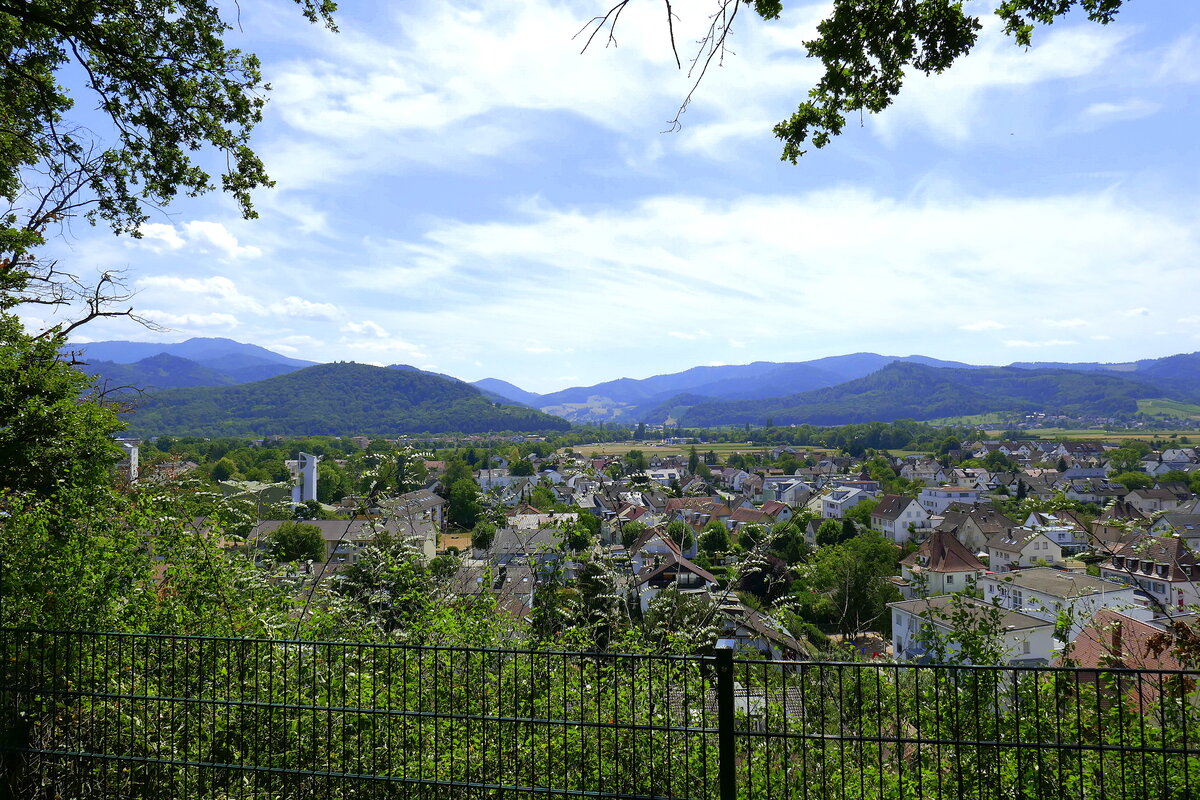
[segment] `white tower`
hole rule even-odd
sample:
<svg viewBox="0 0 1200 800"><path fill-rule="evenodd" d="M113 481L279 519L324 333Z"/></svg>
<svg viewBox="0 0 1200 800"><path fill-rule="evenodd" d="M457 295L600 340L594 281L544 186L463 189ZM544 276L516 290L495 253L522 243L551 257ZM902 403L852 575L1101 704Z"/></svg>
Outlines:
<svg viewBox="0 0 1200 800"><path fill-rule="evenodd" d="M293 488L293 504L299 504L311 499L315 500L317 496L317 465L319 460L318 456L300 452L298 456L298 483Z"/></svg>

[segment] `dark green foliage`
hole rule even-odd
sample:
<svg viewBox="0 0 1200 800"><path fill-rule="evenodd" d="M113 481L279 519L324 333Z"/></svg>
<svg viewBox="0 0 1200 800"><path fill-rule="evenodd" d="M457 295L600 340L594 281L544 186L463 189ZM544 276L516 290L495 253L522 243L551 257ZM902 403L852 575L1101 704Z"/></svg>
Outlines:
<svg viewBox="0 0 1200 800"><path fill-rule="evenodd" d="M795 164L807 146L824 147L842 130L848 117L866 112L878 113L886 109L900 92L906 76L918 72L941 73L974 48L982 22L964 9L963 3L946 0L913 0L901 3L875 0L835 0L832 10L818 26L818 37L803 44L809 56L821 60L825 72L795 113L775 126L775 135L784 142L782 158ZM1091 20L1104 24L1113 20L1123 0L1005 0L997 5L996 14L1004 21L1005 31L1018 45L1029 47L1034 24L1048 25L1080 4ZM756 11L767 20L779 16L781 2L755 2Z"/></svg>
<svg viewBox="0 0 1200 800"><path fill-rule="evenodd" d="M462 479L453 483L450 487L446 513L449 521L461 529L468 530L473 529L477 522L483 509L479 499L479 490L477 485L472 479Z"/></svg>
<svg viewBox="0 0 1200 800"><path fill-rule="evenodd" d="M476 524L472 531L471 539L472 547L482 550L488 550L491 546L494 540L496 532L496 526L488 522L481 521Z"/></svg>
<svg viewBox="0 0 1200 800"><path fill-rule="evenodd" d="M285 521L271 533L268 548L271 555L275 560L282 562L290 562L306 560L324 561L326 553L324 541L321 530L318 526L296 521Z"/></svg>
<svg viewBox="0 0 1200 800"><path fill-rule="evenodd" d="M680 520L675 520L667 524L666 530L667 534L675 544L685 551L691 548L695 540L695 535L691 526Z"/></svg>
<svg viewBox="0 0 1200 800"><path fill-rule="evenodd" d="M528 431L566 430L571 426L564 420L527 408L494 405L470 385L419 371L395 370L351 363L319 365L255 383L236 386L166 390L138 400L136 412L127 418L130 430L145 435L245 436L277 434L301 436L321 435L348 436L366 433Z"/></svg>
<svg viewBox="0 0 1200 800"><path fill-rule="evenodd" d="M646 524L635 520L624 523L621 527L621 544L627 549L631 547L637 539L647 528Z"/></svg>
<svg viewBox="0 0 1200 800"><path fill-rule="evenodd" d="M727 529L723 523L715 520L705 526L699 538L699 546L703 551L711 556L728 552L731 547L730 537Z"/></svg>
<svg viewBox="0 0 1200 800"><path fill-rule="evenodd" d="M1137 489L1147 489L1152 488L1155 484L1155 479L1145 473L1139 472L1123 472L1111 477L1110 481L1122 484L1125 488L1131 491Z"/></svg>
<svg viewBox="0 0 1200 800"><path fill-rule="evenodd" d="M194 159L194 151L212 148L226 168L219 185L237 200L245 217L253 216L250 194L255 188L272 184L259 157L248 147L250 130L260 119L265 99L258 58L225 45L223 38L231 28L216 6L197 0L106 0L25 0L0 4L0 49L8 55L0 65L0 83L4 88L5 125L0 140L0 195L13 199L28 176L21 171L40 163L53 180L82 168L82 181L98 202L89 214L107 221L117 230L132 232L147 219L142 202L165 205L179 193L194 194L212 189L212 178ZM111 119L116 142L107 150L92 154L89 134L68 116L75 101L58 80L61 72L86 71L88 87L99 96L81 103L85 108L97 108ZM301 0L305 16L328 23L335 4L328 0Z"/></svg>
<svg viewBox="0 0 1200 800"><path fill-rule="evenodd" d="M0 465L0 489L34 493L46 497L69 485L107 486L121 452L110 437L121 428L112 410L93 400L80 399L88 385L87 379L60 360L57 353L62 341L51 337L36 339L25 334L17 318L0 312Z"/></svg>

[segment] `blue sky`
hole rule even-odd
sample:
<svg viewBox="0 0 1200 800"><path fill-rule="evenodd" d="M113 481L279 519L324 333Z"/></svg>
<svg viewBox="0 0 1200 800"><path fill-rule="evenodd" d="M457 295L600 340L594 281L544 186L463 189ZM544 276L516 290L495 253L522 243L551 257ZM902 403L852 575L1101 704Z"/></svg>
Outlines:
<svg viewBox="0 0 1200 800"><path fill-rule="evenodd" d="M179 200L133 241L78 224L52 249L77 271L126 268L139 311L172 329L154 334L125 321L91 323L80 338L178 341L193 336L226 336L308 359L412 364L469 379L499 377L534 391L675 371L700 364L798 360L865 350L989 363L1036 360L1122 360L1200 350L1200 8L1194 0L1131 0L1113 25L1101 28L1078 16L1038 32L1028 52L1005 40L989 17L978 50L943 76L913 78L891 110L853 123L831 146L785 165L770 126L791 113L818 74L800 48L825 6L796 2L774 23L739 14L730 59L707 75L677 133L662 133L690 85L686 74L675 69L658 0L636 1L620 23L617 46L582 53L575 34L603 2L343 2L336 35L305 23L288 0L243 5L238 46L258 52L274 91L254 140L278 186L257 196L260 220L242 221L230 200L217 196ZM676 4L684 45L706 24L707 4Z"/></svg>

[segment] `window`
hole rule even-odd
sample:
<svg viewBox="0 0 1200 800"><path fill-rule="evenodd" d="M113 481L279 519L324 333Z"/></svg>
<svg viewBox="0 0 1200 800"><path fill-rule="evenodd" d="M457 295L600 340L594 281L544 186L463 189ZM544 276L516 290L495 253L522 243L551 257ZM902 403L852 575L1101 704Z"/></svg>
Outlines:
<svg viewBox="0 0 1200 800"><path fill-rule="evenodd" d="M954 577L951 573L951 575L947 575L946 580L946 584L949 585L954 583Z"/></svg>
<svg viewBox="0 0 1200 800"><path fill-rule="evenodd" d="M1031 654L1031 646L1029 640L1022 641L1022 654Z"/></svg>

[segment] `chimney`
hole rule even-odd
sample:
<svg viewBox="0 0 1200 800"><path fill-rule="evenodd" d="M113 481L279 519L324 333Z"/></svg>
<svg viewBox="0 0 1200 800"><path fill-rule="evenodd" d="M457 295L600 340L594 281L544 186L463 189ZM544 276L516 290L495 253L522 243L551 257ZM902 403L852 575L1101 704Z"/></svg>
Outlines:
<svg viewBox="0 0 1200 800"><path fill-rule="evenodd" d="M1111 639L1110 646L1110 651L1112 656L1119 659L1123 657L1123 632L1122 628L1123 624L1119 619L1114 624L1110 632Z"/></svg>

